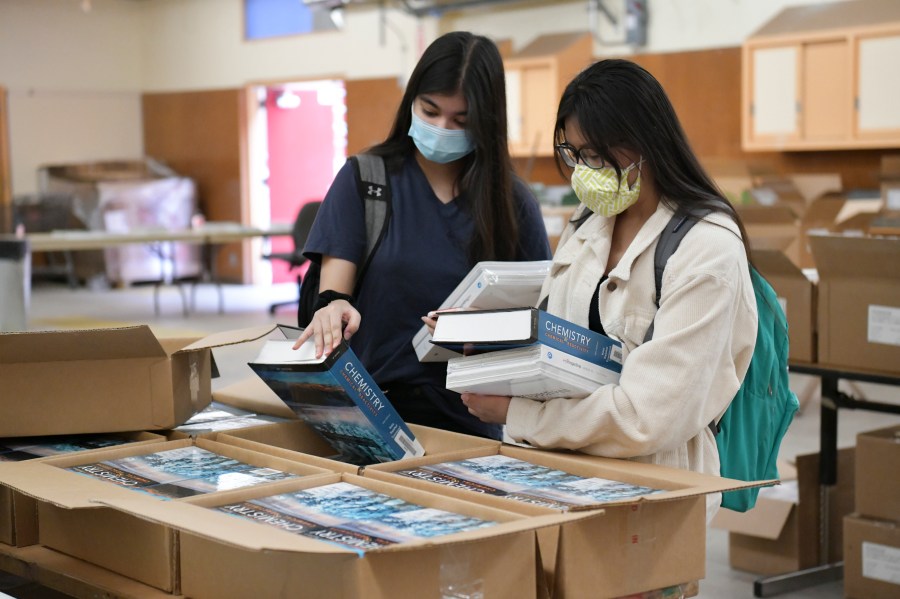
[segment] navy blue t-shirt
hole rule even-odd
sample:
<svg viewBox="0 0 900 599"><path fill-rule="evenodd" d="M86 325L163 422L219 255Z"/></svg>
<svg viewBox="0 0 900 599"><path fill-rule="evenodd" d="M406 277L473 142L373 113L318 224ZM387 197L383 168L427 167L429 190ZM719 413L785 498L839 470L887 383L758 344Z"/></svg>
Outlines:
<svg viewBox="0 0 900 599"><path fill-rule="evenodd" d="M468 246L474 227L472 219L463 206L461 196L445 204L438 199L414 158L412 154L405 158L401 169L389 174L392 196L392 212L387 231L365 274L356 302L361 318L360 328L350 341L351 347L382 388L394 383L444 387L446 382L446 363L419 363L411 341L422 325L420 317L439 306L473 267L468 258ZM357 189L352 164L348 161L337 175L321 206L303 253L317 262L324 255L351 261L360 267L365 253L365 211ZM516 180L514 194L519 223L519 241L518 261L545 260L552 257L539 205L523 182Z"/></svg>

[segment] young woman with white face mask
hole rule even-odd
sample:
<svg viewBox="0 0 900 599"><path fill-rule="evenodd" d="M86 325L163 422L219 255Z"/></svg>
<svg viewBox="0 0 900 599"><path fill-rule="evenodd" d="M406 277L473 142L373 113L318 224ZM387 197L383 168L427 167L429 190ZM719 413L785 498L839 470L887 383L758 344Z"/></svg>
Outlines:
<svg viewBox="0 0 900 599"><path fill-rule="evenodd" d="M349 162L337 175L321 207L304 253L321 264L320 295L326 298L300 339L314 338L318 351L328 353L345 338L406 422L498 438L501 426L476 419L462 404L458 395L445 389L446 363L419 363L411 341L422 325L421 316L438 307L479 260L546 260L551 254L539 206L525 184L514 177L507 146L507 123L504 71L500 54L490 39L464 32L453 32L436 39L426 50L412 73L388 138L366 152L383 157L390 181L392 210L386 234L368 266L356 296L352 297L356 273L365 253L366 236L364 210Z"/></svg>
<svg viewBox="0 0 900 599"><path fill-rule="evenodd" d="M582 204L562 236L542 292L547 311L622 341L626 354L619 383L602 386L585 399L553 399L542 403L522 398L462 395L469 412L487 422L504 423L511 438L545 448L566 448L601 456L627 458L718 475L719 462L715 439L708 424L722 415L743 380L753 352L757 329L756 303L748 267L747 239L737 214L703 170L691 149L665 92L651 74L632 62L606 59L587 68L567 86L559 105L555 137L559 168L570 175L573 188ZM698 208L711 211L692 227L665 266L658 310L655 301L654 251L660 235L675 213ZM643 341L652 322L653 338Z"/></svg>

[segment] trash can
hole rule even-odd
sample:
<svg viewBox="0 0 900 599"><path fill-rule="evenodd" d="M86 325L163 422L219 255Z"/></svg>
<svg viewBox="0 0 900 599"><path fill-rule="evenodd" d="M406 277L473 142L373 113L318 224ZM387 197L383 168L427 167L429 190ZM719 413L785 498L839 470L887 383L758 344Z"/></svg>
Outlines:
<svg viewBox="0 0 900 599"><path fill-rule="evenodd" d="M30 256L27 239L0 239L0 332L23 331L27 328L27 315L30 292Z"/></svg>

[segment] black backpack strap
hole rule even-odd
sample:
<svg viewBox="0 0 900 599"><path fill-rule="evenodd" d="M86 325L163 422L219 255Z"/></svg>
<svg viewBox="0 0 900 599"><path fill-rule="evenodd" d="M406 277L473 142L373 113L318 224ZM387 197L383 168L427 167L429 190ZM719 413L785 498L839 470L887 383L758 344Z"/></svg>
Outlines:
<svg viewBox="0 0 900 599"><path fill-rule="evenodd" d="M353 296L357 296L362 280L374 254L386 233L391 214L391 190L383 157L371 154L360 154L351 158L356 176L356 182L360 197L364 204L366 233L366 254L361 266L357 273Z"/></svg>
<svg viewBox="0 0 900 599"><path fill-rule="evenodd" d="M658 241L654 256L655 295L654 302L658 310L660 302L663 274L668 260L675 252L684 238L694 225L711 212L711 209L698 209L693 211L680 211L675 213L667 224ZM644 344L653 337L655 320L650 325L643 340ZM708 426L715 437L719 432L719 425L714 419Z"/></svg>
<svg viewBox="0 0 900 599"><path fill-rule="evenodd" d="M663 275L668 259L675 253L683 239L695 224L710 212L707 208L694 211L679 211L674 214L662 232L656 246L654 257L655 292L654 301L655 305L658 310L660 303ZM655 322L652 321L645 335L643 342L649 341L653 335Z"/></svg>

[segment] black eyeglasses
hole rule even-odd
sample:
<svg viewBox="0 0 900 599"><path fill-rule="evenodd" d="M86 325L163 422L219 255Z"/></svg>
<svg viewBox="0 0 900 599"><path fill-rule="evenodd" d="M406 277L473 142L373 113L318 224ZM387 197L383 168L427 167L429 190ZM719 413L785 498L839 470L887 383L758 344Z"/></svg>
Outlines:
<svg viewBox="0 0 900 599"><path fill-rule="evenodd" d="M564 142L554 146L556 151L564 163L571 168L575 168L579 162L591 169L600 169L609 166L603 158L594 151L589 149L579 150L568 143Z"/></svg>

